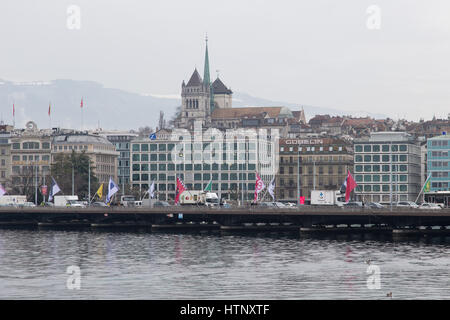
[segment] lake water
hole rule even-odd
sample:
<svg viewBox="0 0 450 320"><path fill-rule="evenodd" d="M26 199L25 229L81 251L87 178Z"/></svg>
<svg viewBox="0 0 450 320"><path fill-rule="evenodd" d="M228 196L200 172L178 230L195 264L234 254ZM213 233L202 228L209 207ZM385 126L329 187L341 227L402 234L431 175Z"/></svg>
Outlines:
<svg viewBox="0 0 450 320"><path fill-rule="evenodd" d="M387 299L386 294L392 291L392 299L450 299L450 237L395 239L389 236L382 237L350 235L305 238L295 233L272 233L268 234L207 232L198 233L87 231L19 230L0 229L0 299ZM374 288L371 281L368 288L367 279L377 277L373 270L379 270L380 289ZM66 269L71 266L80 271L80 276L68 274Z"/></svg>

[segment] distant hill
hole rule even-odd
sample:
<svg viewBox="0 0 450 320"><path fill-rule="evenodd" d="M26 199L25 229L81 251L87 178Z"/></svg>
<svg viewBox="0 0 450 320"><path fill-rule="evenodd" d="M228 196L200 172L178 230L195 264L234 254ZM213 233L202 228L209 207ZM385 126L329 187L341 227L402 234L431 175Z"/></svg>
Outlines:
<svg viewBox="0 0 450 320"><path fill-rule="evenodd" d="M166 120L170 119L181 102L180 98L176 95L138 94L117 89L107 88L98 83L89 81L59 80L44 82L18 83L0 80L0 106L2 120L7 123L12 123L12 104L15 103L16 127L23 127L28 120L34 120L40 128L53 127L80 128L82 120L84 128L95 128L99 126L105 129L135 129L146 126L156 127L158 122L160 109L164 111ZM233 96L233 107L256 106L286 106L298 111L302 105L289 103L272 101L265 99L253 97L247 94L236 92ZM368 115L377 118L382 118L386 116L367 113L354 113L328 108L309 106L303 106L308 119L315 114L324 114L337 115L350 114L361 116ZM49 102L51 102L51 120L48 114ZM83 96L83 115L81 112L80 103Z"/></svg>

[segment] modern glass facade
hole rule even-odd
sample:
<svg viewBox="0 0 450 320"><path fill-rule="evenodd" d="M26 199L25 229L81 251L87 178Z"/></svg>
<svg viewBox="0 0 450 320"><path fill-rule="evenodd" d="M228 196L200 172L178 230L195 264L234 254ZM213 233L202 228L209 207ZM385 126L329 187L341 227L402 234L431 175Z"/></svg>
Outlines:
<svg viewBox="0 0 450 320"><path fill-rule="evenodd" d="M354 143L354 177L358 185L355 192L359 200L369 202L382 202L415 201L420 189L420 147L415 142L409 134L401 132L378 132L371 134L370 138L366 139L357 139Z"/></svg>
<svg viewBox="0 0 450 320"><path fill-rule="evenodd" d="M171 140L168 135L157 136L156 140L144 139L136 139L131 142L131 177L132 185L143 190L147 190L154 180L158 199L168 201L174 200L176 191L176 177L180 176L188 190L204 190L211 179L212 183L212 192L215 192L224 199L244 201L253 200L256 176L256 171L260 172L261 167L257 160L258 144L248 139L237 140L233 143L225 142L220 143L212 141L192 142L184 143ZM266 185L270 182L271 177L260 174ZM177 155L177 159L173 159L173 154ZM222 153L222 157L219 157L218 151Z"/></svg>
<svg viewBox="0 0 450 320"><path fill-rule="evenodd" d="M430 192L443 191L450 191L450 136L444 135L440 136L434 137L427 140L427 178L431 173L430 182Z"/></svg>

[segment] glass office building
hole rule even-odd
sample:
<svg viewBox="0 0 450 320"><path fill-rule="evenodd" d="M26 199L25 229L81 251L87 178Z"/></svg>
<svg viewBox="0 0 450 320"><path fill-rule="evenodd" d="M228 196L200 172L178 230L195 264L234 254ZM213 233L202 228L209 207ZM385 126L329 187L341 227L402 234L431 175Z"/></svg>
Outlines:
<svg viewBox="0 0 450 320"><path fill-rule="evenodd" d="M374 132L367 138L354 140L354 176L358 186L355 191L358 201L375 202L382 202L387 203L401 201L415 201L421 187L420 168L420 147L413 138L412 136L404 132Z"/></svg>

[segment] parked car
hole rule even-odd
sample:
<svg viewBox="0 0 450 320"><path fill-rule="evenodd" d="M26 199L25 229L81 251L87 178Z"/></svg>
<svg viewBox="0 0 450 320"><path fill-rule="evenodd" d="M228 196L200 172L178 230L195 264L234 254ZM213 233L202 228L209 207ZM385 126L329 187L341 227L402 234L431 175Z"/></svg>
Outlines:
<svg viewBox="0 0 450 320"><path fill-rule="evenodd" d="M259 206L271 208L276 208L276 205L274 203L270 202L262 202L258 204Z"/></svg>
<svg viewBox="0 0 450 320"><path fill-rule="evenodd" d="M85 207L87 206L82 202L84 201L74 200L68 200L67 203L67 207L86 208Z"/></svg>
<svg viewBox="0 0 450 320"><path fill-rule="evenodd" d="M297 206L297 204L289 202L285 204L287 205L286 206L290 208L296 208Z"/></svg>
<svg viewBox="0 0 450 320"><path fill-rule="evenodd" d="M94 207L107 207L107 204L103 202L98 201L100 202L95 202L91 203L91 206Z"/></svg>
<svg viewBox="0 0 450 320"><path fill-rule="evenodd" d="M228 203L224 203L223 202L222 207L227 209L231 208L231 205Z"/></svg>
<svg viewBox="0 0 450 320"><path fill-rule="evenodd" d="M50 202L44 202L44 206L49 207L54 207L54 203Z"/></svg>
<svg viewBox="0 0 450 320"><path fill-rule="evenodd" d="M442 208L438 204L432 203L422 203L419 207L419 209L432 210L441 210Z"/></svg>
<svg viewBox="0 0 450 320"><path fill-rule="evenodd" d="M344 204L343 207L344 208L363 208L363 203L358 201L353 201L355 202L349 202Z"/></svg>
<svg viewBox="0 0 450 320"><path fill-rule="evenodd" d="M36 205L32 202L26 202L21 205L23 207L36 207Z"/></svg>
<svg viewBox="0 0 450 320"><path fill-rule="evenodd" d="M397 202L396 205L397 207L412 208L419 208L419 207L415 202L409 201L399 201L401 202Z"/></svg>
<svg viewBox="0 0 450 320"><path fill-rule="evenodd" d="M272 202L272 204L276 207L281 208L285 208L288 206L284 204L285 203L277 202Z"/></svg>
<svg viewBox="0 0 450 320"><path fill-rule="evenodd" d="M379 203L375 202L370 202L365 206L371 209L384 209L385 207L385 206Z"/></svg>
<svg viewBox="0 0 450 320"><path fill-rule="evenodd" d="M170 206L168 202L164 201L157 201L152 205L155 207L168 207Z"/></svg>

